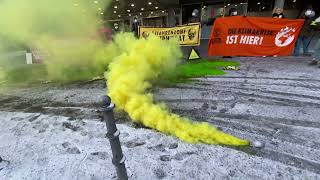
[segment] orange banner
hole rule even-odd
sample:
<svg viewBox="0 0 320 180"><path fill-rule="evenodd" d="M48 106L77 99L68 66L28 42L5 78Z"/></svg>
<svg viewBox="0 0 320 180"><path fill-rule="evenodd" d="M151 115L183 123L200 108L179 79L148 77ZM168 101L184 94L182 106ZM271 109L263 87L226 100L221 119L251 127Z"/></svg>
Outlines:
<svg viewBox="0 0 320 180"><path fill-rule="evenodd" d="M270 56L274 55L283 56L291 55L293 51L295 43L305 20L300 19L296 20L272 18L252 17L235 16L231 17L217 18L212 29L209 43L208 52L209 56Z"/></svg>

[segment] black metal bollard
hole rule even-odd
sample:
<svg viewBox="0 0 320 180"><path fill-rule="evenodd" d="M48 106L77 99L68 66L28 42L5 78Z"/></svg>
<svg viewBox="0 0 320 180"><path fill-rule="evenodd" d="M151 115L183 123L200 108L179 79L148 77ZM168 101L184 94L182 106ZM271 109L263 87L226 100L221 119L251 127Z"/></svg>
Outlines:
<svg viewBox="0 0 320 180"><path fill-rule="evenodd" d="M115 106L111 101L111 99L108 95L103 97L104 117L105 122L106 120L107 132L107 136L109 139L113 156L113 160L112 161L116 168L118 180L127 180L128 178L126 169L125 164L125 158L122 152L122 150L119 138L120 132L117 128L116 125L114 117L113 108L114 110Z"/></svg>

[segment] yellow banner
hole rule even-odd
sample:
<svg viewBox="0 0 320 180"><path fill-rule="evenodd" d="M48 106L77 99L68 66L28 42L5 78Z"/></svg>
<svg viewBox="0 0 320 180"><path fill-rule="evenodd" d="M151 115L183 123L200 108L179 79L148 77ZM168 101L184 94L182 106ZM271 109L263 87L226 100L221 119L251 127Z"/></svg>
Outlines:
<svg viewBox="0 0 320 180"><path fill-rule="evenodd" d="M201 30L201 26L200 23L192 23L194 24L189 24L181 26L179 26L171 28L163 28L143 27L139 27L139 38L144 37L144 38L148 37L151 33L155 35L160 37L163 40L169 40L173 38L177 38L181 46L193 46L200 45Z"/></svg>

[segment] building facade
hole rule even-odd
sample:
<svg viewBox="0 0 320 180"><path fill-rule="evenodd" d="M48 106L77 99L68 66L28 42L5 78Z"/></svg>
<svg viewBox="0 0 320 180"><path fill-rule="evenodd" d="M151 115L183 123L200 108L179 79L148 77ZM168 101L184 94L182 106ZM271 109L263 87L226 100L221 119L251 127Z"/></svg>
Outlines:
<svg viewBox="0 0 320 180"><path fill-rule="evenodd" d="M274 7L283 8L286 19L287 18L297 18L303 9L309 4L313 5L314 9L319 13L319 0L149 0L145 1L131 0L125 0L121 1L117 0L112 3L109 13L106 17L111 17L111 20L117 24L123 24L130 27L132 30L132 25L137 24L145 26L163 27L167 27L195 22L200 22L205 25L211 26L215 18L224 16L228 16L231 9L237 9L238 15L271 17Z"/></svg>
<svg viewBox="0 0 320 180"><path fill-rule="evenodd" d="M320 12L319 4L320 6L320 0L148 0L144 1L134 0L117 0L112 2L111 9L107 10L112 15L108 14L107 17L112 17L108 22L111 27L116 31L121 31L121 30L138 32L137 31L138 26L169 27L196 22L201 22L202 26L202 32L201 39L209 39L211 30L215 19L219 17L229 16L229 12L232 10L236 10L238 14L237 15L249 16L272 17L273 11L275 7L283 9L285 18L295 19L299 17L301 13L308 5L312 5L318 16Z"/></svg>

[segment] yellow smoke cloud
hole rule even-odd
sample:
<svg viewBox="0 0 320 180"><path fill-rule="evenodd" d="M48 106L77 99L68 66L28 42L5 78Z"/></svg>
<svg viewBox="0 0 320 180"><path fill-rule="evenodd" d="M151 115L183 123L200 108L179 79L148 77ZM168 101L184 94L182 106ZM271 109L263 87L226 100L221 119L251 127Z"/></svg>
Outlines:
<svg viewBox="0 0 320 180"><path fill-rule="evenodd" d="M105 8L109 0L100 0L98 4L94 4L93 1L83 0L72 1L58 0L0 0L0 20L1 34L10 36L25 42L33 43L45 36L57 39L75 37L83 37L95 31L99 25L100 21L98 8L106 9Z"/></svg>
<svg viewBox="0 0 320 180"><path fill-rule="evenodd" d="M49 56L45 62L50 79L62 81L79 80L96 75L107 70L108 64L110 71L106 74L109 94L117 107L126 111L134 121L142 123L146 126L177 137L191 143L203 142L209 144L243 145L247 145L248 141L242 140L222 132L206 123L196 123L169 112L165 105L157 105L153 103L153 95L145 92L160 76L168 72L173 71L181 55L180 49L175 42L165 42L156 37L151 37L147 39L137 39L131 34L120 34L115 37L115 42L105 46L99 39L92 39L91 37L101 25L101 17L98 12L98 8L104 9L109 0L99 0L99 8L93 1L85 0L70 1L66 0L0 0L0 50L7 51L7 43L1 40L2 36L11 41L17 41L30 47L34 47L44 52L48 51ZM0 80L4 74L0 68Z"/></svg>
<svg viewBox="0 0 320 180"><path fill-rule="evenodd" d="M167 71L173 70L177 63L177 60L182 56L179 48L175 42L165 42L154 36L147 39L136 39L130 34L121 34L116 37L114 47L117 47L115 51L121 53L113 59L109 67L110 71L106 74L108 90L110 96L117 107L126 111L133 121L141 123L148 127L170 135L173 135L187 142L192 143L220 144L240 146L249 145L248 141L240 139L224 133L211 126L207 123L195 123L186 118L183 118L175 114L171 114L167 108L163 105L158 105L154 104L152 94L145 94L146 90L151 87L150 82L155 81L161 75Z"/></svg>
<svg viewBox="0 0 320 180"><path fill-rule="evenodd" d="M103 45L101 41L97 36L99 28L102 28L102 14L111 0L99 0L95 2L90 0L78 0L74 1L68 0L0 0L0 52L6 53L12 51L8 46L13 47L7 43L22 44L24 46L14 50L26 50L30 48L37 50L46 56L44 58L47 72L50 80L67 81L80 80L98 75L103 75L103 71L97 72L93 65L92 58L97 49L101 49ZM0 62L4 60L0 56Z"/></svg>

